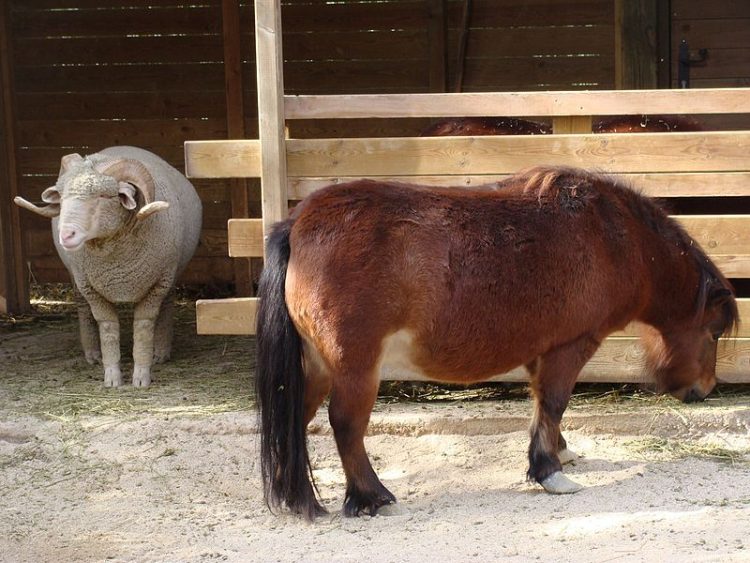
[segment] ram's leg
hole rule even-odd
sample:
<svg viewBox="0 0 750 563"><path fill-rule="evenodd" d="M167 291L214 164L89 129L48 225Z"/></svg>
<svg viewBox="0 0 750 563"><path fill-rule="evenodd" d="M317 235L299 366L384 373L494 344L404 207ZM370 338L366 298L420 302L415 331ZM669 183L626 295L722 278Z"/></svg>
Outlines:
<svg viewBox="0 0 750 563"><path fill-rule="evenodd" d="M109 387L117 387L122 385L122 377L120 367L120 333L119 322L115 306L103 298L89 286L76 280L81 293L89 304L92 315L98 324L102 363L104 367L104 386Z"/></svg>
<svg viewBox="0 0 750 563"><path fill-rule="evenodd" d="M99 329L89 304L84 298L73 282L74 292L74 298L78 314L80 339L86 361L91 364L101 363L102 357L99 335Z"/></svg>
<svg viewBox="0 0 750 563"><path fill-rule="evenodd" d="M134 367L132 384L136 387L148 387L151 382L151 368L154 358L154 341L156 322L163 302L171 290L172 285L170 279L169 283L159 283L134 307L133 338L133 353Z"/></svg>
<svg viewBox="0 0 750 563"><path fill-rule="evenodd" d="M160 309L156 322L154 334L154 363L162 363L170 360L173 335L174 292L171 290L162 303Z"/></svg>

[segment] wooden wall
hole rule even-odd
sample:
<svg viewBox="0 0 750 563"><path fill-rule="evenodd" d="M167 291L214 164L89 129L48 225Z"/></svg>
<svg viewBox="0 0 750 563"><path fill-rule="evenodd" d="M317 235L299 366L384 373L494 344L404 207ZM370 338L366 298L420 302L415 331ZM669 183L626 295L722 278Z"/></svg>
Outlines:
<svg viewBox="0 0 750 563"><path fill-rule="evenodd" d="M734 0L671 0L672 14L672 85L677 88L677 50L682 39L687 40L691 51L695 52L703 48L708 49L708 56L705 62L691 67L691 87L747 87L750 83L750 2Z"/></svg>
<svg viewBox="0 0 750 563"><path fill-rule="evenodd" d="M159 153L179 169L184 169L183 141L209 139L257 135L256 96L252 2L240 0L204 0L189 3L162 0L7 0L10 64L15 122L15 166L20 194L33 201L55 180L61 156L71 152L91 153L111 144L133 144ZM285 90L287 94L414 93L456 89L457 75L462 74L463 91L499 91L609 89L615 87L615 0L473 0L463 64L459 60L465 0L351 0L331 3L325 0L285 0L282 10ZM708 86L748 85L750 73L750 3L727 0L672 0L672 46L685 35L694 47L710 48L707 66L693 69L694 84ZM229 180L195 181L204 204L204 228L201 245L182 282L220 285L235 281L241 268L226 255L226 222L233 212L259 216L259 189L254 180L238 202L236 182ZM291 121L290 136L302 138L415 135L427 125L427 118L395 120L385 119ZM48 222L27 212L21 214L22 241L31 277L40 282L68 280L52 245ZM239 9L239 41L229 40L223 14ZM234 70L225 65L225 60L240 60Z"/></svg>

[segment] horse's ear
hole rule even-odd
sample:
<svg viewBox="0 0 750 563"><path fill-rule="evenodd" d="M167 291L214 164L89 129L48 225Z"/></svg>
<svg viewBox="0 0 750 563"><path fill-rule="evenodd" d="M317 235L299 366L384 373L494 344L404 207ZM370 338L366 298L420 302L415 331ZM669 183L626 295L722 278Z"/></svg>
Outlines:
<svg viewBox="0 0 750 563"><path fill-rule="evenodd" d="M725 287L716 287L709 293L708 300L709 303L714 306L718 306L723 304L729 301L734 298L734 293L729 289Z"/></svg>

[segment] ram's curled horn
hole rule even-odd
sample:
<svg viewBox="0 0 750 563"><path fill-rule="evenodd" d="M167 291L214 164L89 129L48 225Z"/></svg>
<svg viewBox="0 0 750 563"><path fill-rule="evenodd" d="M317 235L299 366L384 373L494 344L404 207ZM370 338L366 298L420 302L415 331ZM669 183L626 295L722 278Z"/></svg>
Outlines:
<svg viewBox="0 0 750 563"><path fill-rule="evenodd" d="M120 159L110 164L105 168L101 170L102 174L110 176L121 182L126 182L135 186L138 191L142 194L144 204L135 216L139 219L144 219L154 213L168 208L169 204L164 201L155 201L155 183L153 178L144 165L139 161L128 159Z"/></svg>
<svg viewBox="0 0 750 563"><path fill-rule="evenodd" d="M44 217L51 218L58 216L60 213L60 204L50 204L43 207L40 207L30 202L19 196L16 196L13 201L18 206L36 213Z"/></svg>
<svg viewBox="0 0 750 563"><path fill-rule="evenodd" d="M72 153L64 156L61 159L61 166L59 176L65 173L71 168L74 163L77 163L83 160L83 158L80 154L76 153Z"/></svg>

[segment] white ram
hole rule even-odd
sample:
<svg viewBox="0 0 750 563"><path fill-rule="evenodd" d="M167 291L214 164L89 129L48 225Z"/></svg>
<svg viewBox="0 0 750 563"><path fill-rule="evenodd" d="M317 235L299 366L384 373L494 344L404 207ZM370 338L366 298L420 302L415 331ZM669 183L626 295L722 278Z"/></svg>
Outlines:
<svg viewBox="0 0 750 563"><path fill-rule="evenodd" d="M56 248L84 301L78 298L81 341L86 359L91 363L102 361L105 386L120 386L123 381L120 366L120 331L116 303L134 303L133 342L133 385L143 387L150 385L152 363L165 361L170 357L173 332L173 290L175 281L193 255L201 232L202 206L194 187L181 173L154 154L139 148L123 146L108 148L84 158L77 154L64 155L56 185L42 192L42 200L50 205L39 207L19 197L14 200L16 204L52 219L52 231Z"/></svg>

